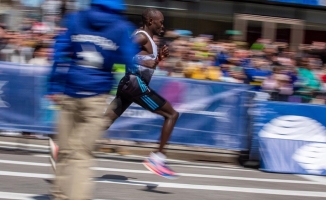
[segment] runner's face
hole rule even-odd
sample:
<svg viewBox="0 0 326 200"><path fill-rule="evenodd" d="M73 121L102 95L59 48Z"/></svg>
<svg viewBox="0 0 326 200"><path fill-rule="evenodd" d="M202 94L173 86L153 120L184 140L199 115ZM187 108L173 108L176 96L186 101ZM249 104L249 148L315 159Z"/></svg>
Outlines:
<svg viewBox="0 0 326 200"><path fill-rule="evenodd" d="M164 27L163 22L164 22L164 18L162 14L163 13L157 13L153 20L153 32L155 35L159 35L164 31Z"/></svg>

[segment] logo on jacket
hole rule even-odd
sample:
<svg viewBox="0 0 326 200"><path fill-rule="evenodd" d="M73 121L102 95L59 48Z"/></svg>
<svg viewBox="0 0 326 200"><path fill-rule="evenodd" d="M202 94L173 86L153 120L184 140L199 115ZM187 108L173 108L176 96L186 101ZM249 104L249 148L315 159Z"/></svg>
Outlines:
<svg viewBox="0 0 326 200"><path fill-rule="evenodd" d="M77 55L80 58L82 58L82 60L78 61L78 65L89 68L102 68L104 63L104 59L101 53L97 51L95 47L91 45L81 45L83 50L82 52L78 52Z"/></svg>
<svg viewBox="0 0 326 200"><path fill-rule="evenodd" d="M106 38L98 36L90 35L74 35L70 37L73 42L89 42L93 43L98 46L105 50L111 50L116 51L119 47L112 41Z"/></svg>

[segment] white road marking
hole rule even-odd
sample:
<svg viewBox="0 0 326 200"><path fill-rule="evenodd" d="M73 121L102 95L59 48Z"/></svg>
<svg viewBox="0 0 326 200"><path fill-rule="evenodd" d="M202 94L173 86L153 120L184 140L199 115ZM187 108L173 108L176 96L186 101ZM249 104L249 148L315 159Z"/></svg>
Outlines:
<svg viewBox="0 0 326 200"><path fill-rule="evenodd" d="M326 185L326 177L319 176L307 175L296 175L298 176L311 181L316 182L322 185Z"/></svg>
<svg viewBox="0 0 326 200"><path fill-rule="evenodd" d="M16 172L4 171L0 171L0 175L5 176L23 177L33 178L50 179L54 178L54 175L50 174L31 173Z"/></svg>
<svg viewBox="0 0 326 200"><path fill-rule="evenodd" d="M179 176L184 177L204 178L217 179L233 180L250 181L264 182L283 183L303 184L319 185L321 185L320 184L316 182L306 181L288 180L278 179L274 179L254 178L241 177L231 176L226 176L206 175L200 174L184 173L178 173ZM151 174L151 172L150 171L140 170L122 169L110 168L94 167L90 169L92 169L96 171L101 171L120 172L128 173L145 174Z"/></svg>
<svg viewBox="0 0 326 200"><path fill-rule="evenodd" d="M42 145L28 144L20 143L10 142L6 142L0 141L0 144L5 145L16 146L20 146L31 147L44 148L48 149L49 147L50 146Z"/></svg>
<svg viewBox="0 0 326 200"><path fill-rule="evenodd" d="M1 199L16 200L35 200L41 197L45 196L46 195L40 194L32 194L18 193L2 192L0 192L0 197ZM103 199L93 199L96 200L105 200Z"/></svg>
<svg viewBox="0 0 326 200"><path fill-rule="evenodd" d="M246 169L244 169L233 167L215 167L205 166L189 165L172 164L168 165L170 166L179 167L192 168L209 169L225 170L230 171L238 171L255 172L260 172L258 171Z"/></svg>
<svg viewBox="0 0 326 200"><path fill-rule="evenodd" d="M289 196L312 197L326 197L326 192L319 192L305 191L287 190L267 189L251 188L237 187L219 186L201 185L185 184L173 183L161 182L139 181L129 181L117 180L113 180L107 179L109 180L101 180L96 182L100 182L118 184L123 184L149 187L154 188L158 187L161 188L171 188L199 190L221 191L226 192L232 192L251 193L262 194L279 195Z"/></svg>
<svg viewBox="0 0 326 200"><path fill-rule="evenodd" d="M169 188L188 189L203 190L218 191L231 192L254 193L259 194L282 195L289 196L312 197L326 197L326 192L301 191L291 190L266 189L254 188L237 187L219 186L206 185L184 184L176 183L162 182L140 181L136 181L132 180L132 181L127 180L127 181L122 180L110 179L100 180L102 179L98 179L94 182L117 184L124 184L129 185L142 186L154 188L158 187L161 188ZM50 174L46 174L26 173L16 172L0 171L0 175L7 176L25 177L34 178L40 178L45 179L54 178L54 176Z"/></svg>
<svg viewBox="0 0 326 200"><path fill-rule="evenodd" d="M30 162L19 161L5 160L0 160L0 163L9 164L23 165L36 166L51 166L50 164L46 163Z"/></svg>
<svg viewBox="0 0 326 200"><path fill-rule="evenodd" d="M29 194L17 193L1 192L0 193L0 198L14 200L35 200L36 197L37 197L42 195L33 194ZM33 198L34 196L35 198Z"/></svg>
<svg viewBox="0 0 326 200"><path fill-rule="evenodd" d="M253 178L245 177L228 176L206 175L202 174L182 173L178 173L179 176L185 177L202 178L217 179L232 180L249 181L264 182L283 183L304 184L316 185L320 185L320 182L310 181L288 180L278 179ZM146 170L140 170L113 168L95 167L91 167L92 170L97 171L118 172L128 173L143 174L151 174L151 172ZM51 166L51 165L47 163L29 162L18 161L6 160L0 160L0 163L11 164L21 165L38 166L46 167Z"/></svg>
<svg viewBox="0 0 326 200"><path fill-rule="evenodd" d="M49 158L51 156L49 155L45 155L39 154L35 154L32 156L38 157L42 157Z"/></svg>

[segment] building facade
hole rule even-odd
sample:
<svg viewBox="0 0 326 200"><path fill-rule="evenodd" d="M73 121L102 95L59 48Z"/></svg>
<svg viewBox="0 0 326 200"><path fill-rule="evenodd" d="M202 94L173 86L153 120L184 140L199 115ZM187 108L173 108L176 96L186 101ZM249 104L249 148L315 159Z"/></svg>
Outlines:
<svg viewBox="0 0 326 200"><path fill-rule="evenodd" d="M242 34L235 37L235 39L252 43L259 38L265 38L280 42L286 42L290 44L292 48L296 48L301 43L309 44L314 41L319 41L326 42L326 0L140 0L125 0L127 9L125 13L132 22L139 26L141 20L140 16L144 8L151 7L155 7L161 10L165 16L165 26L169 29L179 29L192 31L194 35L204 34L213 35L215 40L229 39L229 36L225 34L227 30L240 30ZM30 9L35 8L39 8L47 2L55 2L60 1L70 9L86 9L92 0L20 0L15 2L20 2L23 7ZM5 19L9 19L11 15L19 16L19 12L11 12L14 7L5 7L0 5L0 14L2 13ZM9 0L1 0L0 2L9 2ZM15 23L9 20L15 28ZM53 8L56 6L51 6L48 8Z"/></svg>
<svg viewBox="0 0 326 200"><path fill-rule="evenodd" d="M140 18L139 16L145 7L156 7L163 11L166 17L165 24L167 28L174 29L182 29L191 30L195 35L202 34L208 34L213 35L215 39L228 39L228 36L225 34L226 30L240 30L242 34L234 39L245 41L252 43L259 38L265 38L280 42L286 42L290 44L292 48L296 48L299 44L304 43L309 44L314 41L319 41L326 42L326 12L325 0L318 0L304 1L284 0L210 0L144 0L140 1L136 0L125 0L128 8L126 13L132 21L139 24Z"/></svg>

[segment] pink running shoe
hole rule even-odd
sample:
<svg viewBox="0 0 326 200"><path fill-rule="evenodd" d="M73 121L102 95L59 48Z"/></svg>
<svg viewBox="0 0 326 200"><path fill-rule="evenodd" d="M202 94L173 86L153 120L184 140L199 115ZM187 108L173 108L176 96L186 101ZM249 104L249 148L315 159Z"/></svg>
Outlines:
<svg viewBox="0 0 326 200"><path fill-rule="evenodd" d="M58 155L59 148L57 144L55 144L55 142L50 138L49 139L50 156L50 162L54 171L56 170L56 163Z"/></svg>
<svg viewBox="0 0 326 200"><path fill-rule="evenodd" d="M171 169L167 166L165 162L158 162L151 158L147 158L143 163L144 166L150 171L159 176L169 179L177 179L178 177L178 175Z"/></svg>

